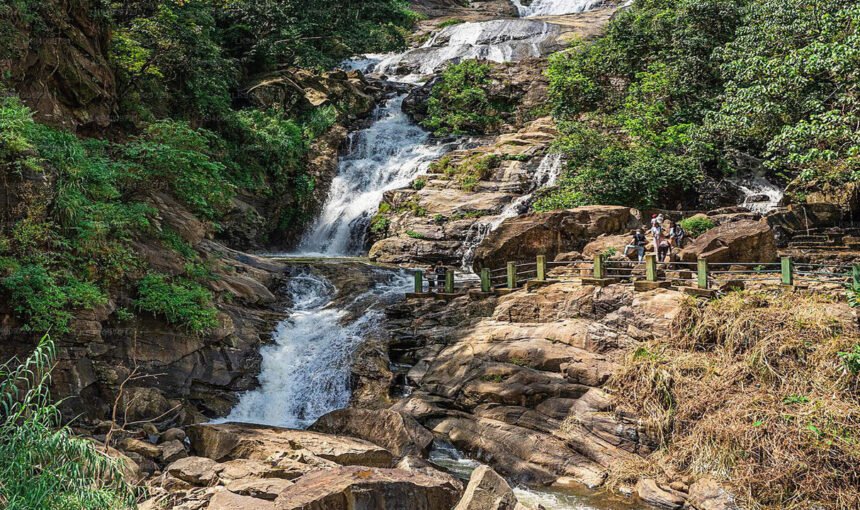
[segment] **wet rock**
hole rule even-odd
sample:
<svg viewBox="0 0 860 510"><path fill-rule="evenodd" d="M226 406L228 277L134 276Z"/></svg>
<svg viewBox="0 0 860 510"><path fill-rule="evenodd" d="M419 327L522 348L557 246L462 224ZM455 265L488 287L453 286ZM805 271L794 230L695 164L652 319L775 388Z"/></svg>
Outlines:
<svg viewBox="0 0 860 510"><path fill-rule="evenodd" d="M411 417L392 410L348 409L334 411L320 418L309 430L333 434L340 434L358 438L374 443L387 449L395 455L401 457L408 455L422 455L428 450L433 440L433 434Z"/></svg>
<svg viewBox="0 0 860 510"><path fill-rule="evenodd" d="M636 492L640 499L659 508L674 510L682 508L685 502L685 498L673 491L668 491L662 488L653 479L640 479L636 485Z"/></svg>
<svg viewBox="0 0 860 510"><path fill-rule="evenodd" d="M705 258L711 263L728 262L770 262L777 259L777 252L773 232L767 223L763 221L755 221L744 220L722 224L708 231L697 238L689 245L681 251L679 255L682 261L693 262L700 258Z"/></svg>
<svg viewBox="0 0 860 510"><path fill-rule="evenodd" d="M697 510L740 510L733 496L728 492L715 480L708 478L703 478L693 483L689 488L689 496L688 503Z"/></svg>
<svg viewBox="0 0 860 510"><path fill-rule="evenodd" d="M473 472L462 498L457 505L454 510L515 510L518 502L511 488L505 480L489 467L482 465Z"/></svg>
<svg viewBox="0 0 860 510"><path fill-rule="evenodd" d="M370 468L351 466L316 472L304 476L282 492L275 502L275 509L280 510L350 510L358 507L367 510L386 510L392 508L406 508L403 503L408 502L409 510L448 510L457 503L460 493L456 487L442 480L417 473L391 469Z"/></svg>

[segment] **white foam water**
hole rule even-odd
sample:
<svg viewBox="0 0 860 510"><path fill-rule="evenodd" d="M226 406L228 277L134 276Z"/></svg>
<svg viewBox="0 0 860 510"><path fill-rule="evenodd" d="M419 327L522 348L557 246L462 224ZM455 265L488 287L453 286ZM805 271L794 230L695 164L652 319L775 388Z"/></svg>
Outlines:
<svg viewBox="0 0 860 510"><path fill-rule="evenodd" d="M338 173L334 180L322 211L299 245L299 252L306 255L347 256L363 254L365 248L367 228L371 217L376 211L386 191L407 186L412 179L427 169L430 164L451 147L431 141L429 133L413 123L401 109L405 95L399 95L380 106L374 115L374 121L368 128L351 133L346 155L340 159Z"/></svg>
<svg viewBox="0 0 860 510"><path fill-rule="evenodd" d="M512 0L519 13L520 17L526 18L540 16L550 16L581 13L598 7L604 3L604 0L534 0L527 5L520 0Z"/></svg>
<svg viewBox="0 0 860 510"><path fill-rule="evenodd" d="M784 196L784 192L781 188L767 180L763 175L745 175L747 176L734 177L727 180L737 186L744 193L744 199L741 205L749 209L754 212L765 214L777 208Z"/></svg>
<svg viewBox="0 0 860 510"><path fill-rule="evenodd" d="M347 406L351 397L350 379L354 353L378 325L383 316L382 306L401 296L408 290L411 279L406 273L396 272L355 300L368 300L367 309L357 316L352 316L346 308L330 305L337 290L323 277L308 273L292 277L288 284L288 293L293 303L293 310L289 318L279 324L274 336L275 343L261 348L262 364L258 388L242 395L239 402L229 415L221 421L232 421L298 428L306 428L324 414Z"/></svg>
<svg viewBox="0 0 860 510"><path fill-rule="evenodd" d="M412 49L400 54L391 55L379 62L374 68L373 73L396 76L405 74L407 78L396 78L400 81L416 82L415 76L426 76L440 70L448 63L471 59L486 60L499 63L510 62L543 55L558 46L557 39L561 31L559 26L536 20L508 19L482 22L468 22L446 27L433 34L421 47Z"/></svg>
<svg viewBox="0 0 860 510"><path fill-rule="evenodd" d="M527 212L534 196L534 193L543 188L555 185L560 175L562 168L562 159L560 154L549 154L544 157L530 179L530 186L527 193L514 199L503 208L500 214L487 221L478 221L471 226L463 243L461 270L471 272L476 249L489 234L494 231L506 220Z"/></svg>

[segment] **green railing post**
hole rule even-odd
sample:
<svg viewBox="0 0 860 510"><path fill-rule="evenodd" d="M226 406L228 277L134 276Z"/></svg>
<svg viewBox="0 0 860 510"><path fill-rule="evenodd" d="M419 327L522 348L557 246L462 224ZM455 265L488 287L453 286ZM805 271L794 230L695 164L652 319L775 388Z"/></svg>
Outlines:
<svg viewBox="0 0 860 510"><path fill-rule="evenodd" d="M543 255L537 255L537 275L536 280L541 282L546 280L546 271L547 267L546 262L546 257Z"/></svg>
<svg viewBox="0 0 860 510"><path fill-rule="evenodd" d="M698 288L703 289L709 289L708 272L708 263L707 259L699 258L697 262L697 272Z"/></svg>
<svg viewBox="0 0 860 510"><path fill-rule="evenodd" d="M602 254L598 254L594 256L594 268L593 275L595 279L604 279L605 275L604 258Z"/></svg>
<svg viewBox="0 0 860 510"><path fill-rule="evenodd" d="M645 256L646 268L646 280L650 282L657 282L657 258L655 254L650 254Z"/></svg>
<svg viewBox="0 0 860 510"><path fill-rule="evenodd" d="M513 262L507 262L507 285L510 290L516 288L516 282L517 284L516 275L516 264Z"/></svg>
<svg viewBox="0 0 860 510"><path fill-rule="evenodd" d="M419 270L414 273L414 292L419 294L423 292L423 271Z"/></svg>
<svg viewBox="0 0 860 510"><path fill-rule="evenodd" d="M491 290L490 268L482 268L480 275L481 279L481 291L488 294Z"/></svg>
<svg viewBox="0 0 860 510"><path fill-rule="evenodd" d="M794 269L792 261L790 257L781 257L781 281L782 285L791 286L794 284Z"/></svg>
<svg viewBox="0 0 860 510"><path fill-rule="evenodd" d="M444 292L448 294L454 294L454 271L449 269L446 272Z"/></svg>
<svg viewBox="0 0 860 510"><path fill-rule="evenodd" d="M860 288L860 264L855 264L853 267L853 286L856 288Z"/></svg>

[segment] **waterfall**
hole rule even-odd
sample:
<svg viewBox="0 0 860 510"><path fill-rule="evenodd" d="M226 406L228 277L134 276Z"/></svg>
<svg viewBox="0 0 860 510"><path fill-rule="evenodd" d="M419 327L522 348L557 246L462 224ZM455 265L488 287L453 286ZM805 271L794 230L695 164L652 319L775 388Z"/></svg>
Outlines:
<svg viewBox="0 0 860 510"><path fill-rule="evenodd" d="M515 217L526 212L530 205L535 192L546 187L555 185L562 170L562 160L560 154L550 154L545 156L531 177L530 186L526 194L514 199L504 207L500 213L489 221L479 221L472 225L463 244L461 270L466 271L472 271L472 263L476 249L489 234L494 231L507 219Z"/></svg>
<svg viewBox="0 0 860 510"><path fill-rule="evenodd" d="M367 227L386 191L407 186L415 176L422 172L447 149L445 145L431 142L429 133L410 121L401 108L405 95L399 95L379 107L374 115L374 122L367 128L350 134L348 153L340 159L338 173L333 181L322 212L304 237L299 247L299 253L330 256L360 255L365 248Z"/></svg>
<svg viewBox="0 0 860 510"><path fill-rule="evenodd" d="M236 421L304 429L325 413L348 406L351 395L350 378L354 353L384 317L380 304L390 303L409 289L411 278L404 272L394 272L365 294L357 296L351 303L362 302L357 308L366 308L356 317L349 312L347 304L338 306L331 304L337 290L325 278L309 273L290 278L287 291L293 302L293 309L289 318L279 324L274 336L275 343L261 348L262 363L259 387L242 395L238 404L223 421Z"/></svg>
<svg viewBox="0 0 860 510"><path fill-rule="evenodd" d="M526 18L530 17L560 15L579 13L593 9L603 4L605 0L533 0L529 5L524 5L521 0L511 0L518 10L520 17Z"/></svg>
<svg viewBox="0 0 860 510"><path fill-rule="evenodd" d="M765 214L777 208L783 197L784 193L782 189L769 181L762 175L755 174L739 177L734 177L727 180L739 188L744 193L744 199L741 205L749 209L754 212Z"/></svg>
<svg viewBox="0 0 860 510"><path fill-rule="evenodd" d="M374 72L381 74L398 74L409 73L409 77L398 81L416 81L416 76L428 75L440 70L448 62L470 59L478 59L496 62L510 62L543 55L555 47L562 29L557 25L535 20L510 19L481 22L468 22L446 27L436 33L422 46L384 59L376 65Z"/></svg>

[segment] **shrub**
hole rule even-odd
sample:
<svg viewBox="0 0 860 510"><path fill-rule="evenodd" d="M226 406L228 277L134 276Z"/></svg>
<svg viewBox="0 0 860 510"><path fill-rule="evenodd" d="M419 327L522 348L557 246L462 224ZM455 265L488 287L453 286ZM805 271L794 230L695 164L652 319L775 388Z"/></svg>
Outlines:
<svg viewBox="0 0 860 510"><path fill-rule="evenodd" d="M164 317L169 323L181 326L194 333L200 334L217 326L217 311L213 305L213 297L212 293L197 283L181 278L172 279L162 274L149 274L138 283L138 298L134 301L136 308Z"/></svg>
<svg viewBox="0 0 860 510"><path fill-rule="evenodd" d="M136 507L134 490L123 480L121 465L98 449L94 442L73 436L69 428L61 425L61 413L51 401L49 391L51 369L56 359L55 346L48 336L44 336L30 356L18 365L14 359L0 367L0 401L3 411L0 418L0 503L6 510L67 510L74 509L105 510L131 509Z"/></svg>
<svg viewBox="0 0 860 510"><path fill-rule="evenodd" d="M412 184L412 188L417 191L423 189L426 185L426 180L421 178L418 178L414 180Z"/></svg>
<svg viewBox="0 0 860 510"><path fill-rule="evenodd" d="M839 352L838 355L843 367L846 372L855 375L860 374L860 344L855 344L852 349L852 350L844 352Z"/></svg>
<svg viewBox="0 0 860 510"><path fill-rule="evenodd" d="M375 234L380 235L386 233L390 224L390 220L382 214L377 214L371 219L370 226L370 231Z"/></svg>
<svg viewBox="0 0 860 510"><path fill-rule="evenodd" d="M437 28L441 29L465 23L465 20L458 18L453 18L446 20L439 24Z"/></svg>
<svg viewBox="0 0 860 510"><path fill-rule="evenodd" d="M418 232L416 232L412 230L406 230L406 235L411 238L418 239L426 239L426 237L422 234Z"/></svg>
<svg viewBox="0 0 860 510"><path fill-rule="evenodd" d="M499 126L503 121L502 114L512 109L510 105L491 99L487 90L491 82L491 65L473 60L467 60L457 64L450 65L440 76L438 81L434 86L427 103L428 115L421 125L431 130L438 136L450 134L486 134Z"/></svg>
<svg viewBox="0 0 860 510"><path fill-rule="evenodd" d="M689 236L693 237L697 237L717 226L710 218L701 216L692 216L694 217L685 218L678 222L681 227L686 231Z"/></svg>

